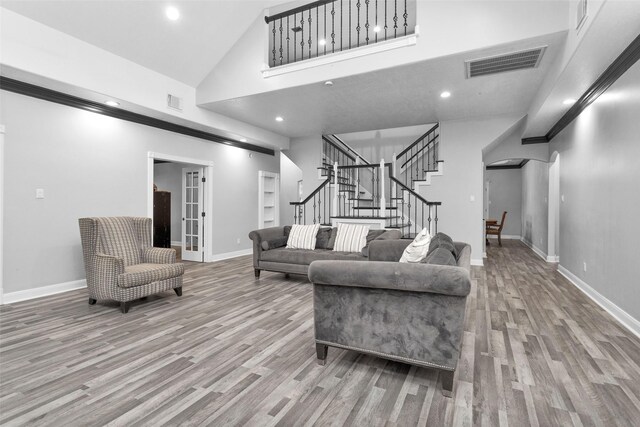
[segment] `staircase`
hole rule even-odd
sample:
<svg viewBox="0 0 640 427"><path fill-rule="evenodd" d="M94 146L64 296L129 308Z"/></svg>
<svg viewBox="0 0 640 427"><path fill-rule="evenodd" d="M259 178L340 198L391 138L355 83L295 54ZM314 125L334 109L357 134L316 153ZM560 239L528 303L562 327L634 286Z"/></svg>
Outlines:
<svg viewBox="0 0 640 427"><path fill-rule="evenodd" d="M323 164L318 168L325 181L304 200L300 202L290 202L294 209L294 224L318 223L325 225L335 225L340 222L369 224L377 228L399 229L405 238L412 238L426 226L434 235L437 231L437 208L442 203L429 201L420 196L416 190L418 186L429 184L432 175L442 174L442 162L438 158L439 133L437 124L411 144L389 163L381 160L379 164L371 164L354 150L334 135L323 135Z"/></svg>

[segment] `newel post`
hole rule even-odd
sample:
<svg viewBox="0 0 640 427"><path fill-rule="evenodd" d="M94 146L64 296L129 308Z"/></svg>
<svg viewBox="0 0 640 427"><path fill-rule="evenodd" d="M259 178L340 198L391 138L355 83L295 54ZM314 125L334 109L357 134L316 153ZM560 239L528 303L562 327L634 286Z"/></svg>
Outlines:
<svg viewBox="0 0 640 427"><path fill-rule="evenodd" d="M380 166L380 203L380 217L386 217L386 209L385 188L385 181L384 177L385 173L385 164L384 159L381 159Z"/></svg>
<svg viewBox="0 0 640 427"><path fill-rule="evenodd" d="M396 178L396 174L397 158L396 154L394 151L392 159L391 174L394 178ZM394 186L392 182L391 189L391 196L393 200L394 199L398 196L396 196L397 189L395 184ZM394 202L392 199L392 203L395 203Z"/></svg>

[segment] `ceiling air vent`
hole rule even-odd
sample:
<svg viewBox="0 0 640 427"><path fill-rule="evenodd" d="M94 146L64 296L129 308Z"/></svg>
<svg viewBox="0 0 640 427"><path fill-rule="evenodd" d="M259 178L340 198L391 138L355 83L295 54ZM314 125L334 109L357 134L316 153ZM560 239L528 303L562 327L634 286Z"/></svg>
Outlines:
<svg viewBox="0 0 640 427"><path fill-rule="evenodd" d="M539 64L547 46L520 51L494 56L465 61L466 74L466 78L476 77L486 75L510 71L525 69L536 68Z"/></svg>
<svg viewBox="0 0 640 427"><path fill-rule="evenodd" d="M176 110L181 111L183 110L182 102L182 98L180 98L174 95L168 94L167 97L167 105L168 107Z"/></svg>

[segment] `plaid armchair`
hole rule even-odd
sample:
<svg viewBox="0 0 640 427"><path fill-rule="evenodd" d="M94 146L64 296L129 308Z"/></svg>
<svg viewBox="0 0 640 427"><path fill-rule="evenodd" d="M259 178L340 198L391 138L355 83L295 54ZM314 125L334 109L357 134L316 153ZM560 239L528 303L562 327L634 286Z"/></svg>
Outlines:
<svg viewBox="0 0 640 427"><path fill-rule="evenodd" d="M176 262L176 250L152 247L151 230L151 219L138 217L104 217L102 218L80 218L79 222L89 298L89 304L93 305L99 300L114 300L120 302L122 312L127 313L131 301L171 289L175 291L178 296L182 296L182 277L184 273L184 265Z"/></svg>

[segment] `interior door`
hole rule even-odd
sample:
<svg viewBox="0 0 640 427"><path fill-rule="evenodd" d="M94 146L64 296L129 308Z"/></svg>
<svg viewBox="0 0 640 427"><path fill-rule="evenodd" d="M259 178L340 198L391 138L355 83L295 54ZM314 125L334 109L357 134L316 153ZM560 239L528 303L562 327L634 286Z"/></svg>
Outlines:
<svg viewBox="0 0 640 427"><path fill-rule="evenodd" d="M204 193L203 189L204 185L204 169L195 167L193 168L183 168L182 173L182 198L183 202L182 209L182 260L204 262L204 257L203 241L204 233Z"/></svg>

